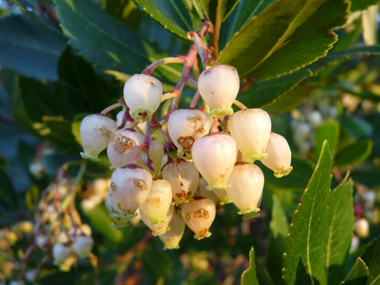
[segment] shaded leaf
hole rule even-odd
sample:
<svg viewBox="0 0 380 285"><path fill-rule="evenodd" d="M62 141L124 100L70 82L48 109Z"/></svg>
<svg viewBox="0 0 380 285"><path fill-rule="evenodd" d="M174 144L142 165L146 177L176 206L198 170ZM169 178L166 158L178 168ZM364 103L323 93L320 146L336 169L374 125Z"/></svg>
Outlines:
<svg viewBox="0 0 380 285"><path fill-rule="evenodd" d="M357 142L350 145L339 151L335 157L334 164L339 168L344 168L349 166L353 166L362 162L371 154L372 148L372 140L364 140Z"/></svg>
<svg viewBox="0 0 380 285"><path fill-rule="evenodd" d="M209 20L213 23L215 23L217 15L219 12L221 21L224 21L229 15L233 10L239 2L241 0L200 0L200 3L204 12ZM221 7L218 7L218 3L220 3Z"/></svg>
<svg viewBox="0 0 380 285"><path fill-rule="evenodd" d="M380 236L379 236L370 243L367 247L364 253L361 258L365 263L369 269L369 273L368 280L367 284L370 284L375 281L380 277L380 258L379 260L380 252Z"/></svg>
<svg viewBox="0 0 380 285"><path fill-rule="evenodd" d="M325 215L325 220L324 222L327 228L328 236L327 242L322 244L326 249L326 271L328 284L338 284L344 277L346 273L347 263L347 254L351 244L353 233L354 216L353 207L353 200L352 196L353 188L353 183L350 179L347 183L347 176L336 189L331 192L327 197L327 207Z"/></svg>
<svg viewBox="0 0 380 285"><path fill-rule="evenodd" d="M320 126L316 129L316 144L315 148L317 157L319 156L324 140L328 140L330 147L331 145L331 152L334 152L339 140L340 129L339 124L338 122L334 120L330 120L325 122Z"/></svg>
<svg viewBox="0 0 380 285"><path fill-rule="evenodd" d="M235 66L238 70L241 77L254 77L260 80L274 78L289 73L315 61L319 58L323 57L337 40L336 35L330 31L334 27L342 25L346 22L348 2L341 0L330 0L308 1L303 0L291 1L278 0L244 26L231 40L220 54L219 59L221 63Z"/></svg>
<svg viewBox="0 0 380 285"><path fill-rule="evenodd" d="M352 171L351 175L352 179L368 187L369 188L374 188L380 186L380 169L358 169L353 171Z"/></svg>
<svg viewBox="0 0 380 285"><path fill-rule="evenodd" d="M349 134L358 138L366 138L371 136L373 131L373 129L370 123L359 117L355 116L347 116L345 115L340 118L340 123L341 129L348 133Z"/></svg>
<svg viewBox="0 0 380 285"><path fill-rule="evenodd" d="M129 26L134 30L138 30L143 17L143 12L139 8L134 2L133 0L121 0L117 1L113 0L105 0L105 11L106 11L115 17L119 19Z"/></svg>
<svg viewBox="0 0 380 285"><path fill-rule="evenodd" d="M39 191L37 186L33 185L25 194L25 196L26 204L30 212L33 212L35 209L39 200Z"/></svg>
<svg viewBox="0 0 380 285"><path fill-rule="evenodd" d="M252 247L249 254L250 256L250 267L244 271L241 277L241 285L254 285L259 284L256 273L256 268L255 255L254 248Z"/></svg>
<svg viewBox="0 0 380 285"><path fill-rule="evenodd" d="M378 0L350 0L351 3L350 10L353 12L361 10L364 10L368 8L369 6L374 5L380 3L380 1Z"/></svg>
<svg viewBox="0 0 380 285"><path fill-rule="evenodd" d="M287 284L318 284L322 285L326 284L325 259L325 247L320 245L327 241L328 237L327 225L324 222L324 216L327 209L327 200L325 199L329 192L331 181L331 173L332 159L330 150L327 142L325 142L322 149L321 154L313 174L303 194L300 202L293 216L289 232L287 236L284 258L284 266L283 273L284 279Z"/></svg>
<svg viewBox="0 0 380 285"><path fill-rule="evenodd" d="M199 30L202 25L202 21L200 20L204 19L203 13L201 5L199 1L187 0L182 0L186 8L189 12L191 20L193 24L193 30L195 31Z"/></svg>
<svg viewBox="0 0 380 285"><path fill-rule="evenodd" d="M14 16L0 17L0 64L21 74L29 77L33 77L38 79L57 80L58 78L56 70L57 62L60 55L66 45L66 40L63 36L45 29L39 26L25 16L21 15Z"/></svg>
<svg viewBox="0 0 380 285"><path fill-rule="evenodd" d="M284 284L282 277L282 273L283 263L282 261L285 250L285 242L286 236L288 232L289 227L286 215L281 203L280 199L275 195L273 195L273 201L272 216L271 221L269 226L270 230L268 251L267 264L270 275L275 284Z"/></svg>
<svg viewBox="0 0 380 285"><path fill-rule="evenodd" d="M358 285L365 284L367 283L368 275L368 269L364 261L359 257L358 257L354 265L345 279L341 283L341 284L350 285Z"/></svg>
<svg viewBox="0 0 380 285"><path fill-rule="evenodd" d="M192 30L190 17L184 5L181 1L169 0L136 0L143 8L143 10L160 23L166 29L186 39L187 39L187 32Z"/></svg>
<svg viewBox="0 0 380 285"><path fill-rule="evenodd" d="M7 174L0 168L0 205L5 207L7 208L16 209L18 205L17 195L9 178Z"/></svg>

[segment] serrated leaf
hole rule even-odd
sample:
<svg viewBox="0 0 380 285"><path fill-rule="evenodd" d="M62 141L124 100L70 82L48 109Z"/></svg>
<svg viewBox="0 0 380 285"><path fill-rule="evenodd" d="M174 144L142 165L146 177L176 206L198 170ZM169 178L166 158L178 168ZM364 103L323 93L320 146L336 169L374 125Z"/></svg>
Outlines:
<svg viewBox="0 0 380 285"><path fill-rule="evenodd" d="M190 17L181 1L169 0L136 0L143 8L143 10L160 23L166 29L178 35L183 38L187 39L187 32L192 30Z"/></svg>
<svg viewBox="0 0 380 285"><path fill-rule="evenodd" d="M331 181L331 173L332 159L330 150L327 142L325 142L322 149L321 154L313 174L302 196L301 201L296 210L293 216L289 232L287 236L284 258L284 266L283 273L284 279L287 284L318 284L323 285L327 284L326 280L325 263L325 249L323 245L328 240L328 235L327 226L324 222L324 216L327 209L327 200L325 199L329 192Z"/></svg>
<svg viewBox="0 0 380 285"><path fill-rule="evenodd" d="M377 4L379 4L380 2L379 0L350 0L351 3L350 10L353 12L361 10L365 10L366 9L370 6Z"/></svg>
<svg viewBox="0 0 380 285"><path fill-rule="evenodd" d="M217 15L219 12L221 21L224 21L229 15L233 10L239 2L241 0L200 0L200 3L204 12L209 20L213 23L215 23ZM220 4L220 7L217 6Z"/></svg>
<svg viewBox="0 0 380 285"><path fill-rule="evenodd" d="M303 191L308 183L309 179L313 172L313 169L309 162L303 159L293 155L291 164L292 164L294 170L288 175L279 179L274 176L273 171L267 168L263 165L259 165L264 174L265 180L265 187L275 190Z"/></svg>
<svg viewBox="0 0 380 285"><path fill-rule="evenodd" d="M281 205L280 199L275 195L273 195L273 201L272 216L271 221L269 226L270 230L268 251L267 262L268 271L274 283L279 285L284 284L282 277L282 273L283 263L282 261L285 250L285 242L286 236L288 232L289 227L285 211Z"/></svg>
<svg viewBox="0 0 380 285"><path fill-rule="evenodd" d="M38 79L57 80L58 78L56 70L57 61L66 44L66 40L63 36L45 29L41 27L23 15L0 17L0 63L5 67L13 70L20 74Z"/></svg>
<svg viewBox="0 0 380 285"><path fill-rule="evenodd" d="M241 285L254 285L259 284L256 273L256 265L254 248L252 247L249 254L250 258L250 267L244 271L241 277Z"/></svg>
<svg viewBox="0 0 380 285"><path fill-rule="evenodd" d="M369 270L369 274L367 284L373 284L373 282L377 281L380 276L380 258L379 260L380 252L380 236L379 236L370 243L367 247L364 253L361 258L366 264Z"/></svg>
<svg viewBox="0 0 380 285"><path fill-rule="evenodd" d="M373 146L372 140L363 140L358 142L357 142L350 145L339 151L335 157L334 163L336 167L340 168L341 169L346 167L353 166L362 162L371 154L372 148L372 144Z"/></svg>
<svg viewBox="0 0 380 285"><path fill-rule="evenodd" d="M346 22L348 6L348 2L344 0L321 0L317 1L295 0L277 0L263 12L248 23L233 37L219 56L219 62L235 66L241 77L254 77L260 80L273 78L289 73L315 61L319 58L323 57L337 40L336 35L330 31L333 27L342 25Z"/></svg>
<svg viewBox="0 0 380 285"><path fill-rule="evenodd" d="M139 8L134 2L133 0L122 0L118 1L112 0L105 0L105 10L109 13L122 21L133 29L138 30L143 17L143 12Z"/></svg>
<svg viewBox="0 0 380 285"><path fill-rule="evenodd" d="M367 283L368 275L368 269L364 261L359 257L358 257L354 265L345 279L340 283L343 285L343 284L348 285L358 285L365 284Z"/></svg>
<svg viewBox="0 0 380 285"><path fill-rule="evenodd" d="M347 263L347 253L351 244L353 233L354 218L352 193L353 189L353 183L350 179L347 183L347 176L336 189L331 192L327 197L327 206L324 223L326 224L328 234L328 238L326 244L322 244L326 249L326 271L328 284L338 284L344 277L346 273Z"/></svg>
<svg viewBox="0 0 380 285"><path fill-rule="evenodd" d="M99 67L106 72L111 73L115 72L128 74L141 73L142 70L153 61L167 56L167 54L161 52L155 47L145 40L129 27L124 25L112 16L98 7L97 5L88 0L54 0L64 33L68 36L70 44L76 49L88 60L94 63ZM162 69L164 75L181 74L177 70L169 66L165 65Z"/></svg>
<svg viewBox="0 0 380 285"><path fill-rule="evenodd" d="M330 120L325 122L320 126L316 129L316 144L315 148L316 152L316 156L319 157L320 151L322 147L324 140L328 140L330 147L331 145L331 151L333 154L339 140L340 128L340 127L338 122L334 120Z"/></svg>
<svg viewBox="0 0 380 285"><path fill-rule="evenodd" d="M186 8L189 12L189 13L193 26L192 26L194 31L196 31L200 29L202 25L202 21L200 20L204 19L203 13L201 5L199 1L187 0L182 0Z"/></svg>
<svg viewBox="0 0 380 285"><path fill-rule="evenodd" d="M18 201L16 192L15 191L11 181L6 173L6 172L1 169L0 170L0 205L7 208L16 209L18 205Z"/></svg>

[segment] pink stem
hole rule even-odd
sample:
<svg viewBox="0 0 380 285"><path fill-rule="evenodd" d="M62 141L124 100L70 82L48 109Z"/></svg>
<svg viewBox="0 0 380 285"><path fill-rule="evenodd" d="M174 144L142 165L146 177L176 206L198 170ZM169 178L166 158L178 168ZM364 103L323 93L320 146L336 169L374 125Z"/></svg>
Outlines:
<svg viewBox="0 0 380 285"><path fill-rule="evenodd" d="M136 164L138 159L141 154L141 152L144 150L140 149L138 151L133 158L131 164Z"/></svg>
<svg viewBox="0 0 380 285"><path fill-rule="evenodd" d="M218 132L218 128L219 122L217 117L214 117L213 122L211 127L211 131L209 132L213 133Z"/></svg>
<svg viewBox="0 0 380 285"><path fill-rule="evenodd" d="M105 115L112 110L118 107L122 106L122 104L120 103L116 103L114 104L109 106L102 111L101 114Z"/></svg>
<svg viewBox="0 0 380 285"><path fill-rule="evenodd" d="M189 107L191 108L195 108L197 102L200 96L200 93L198 89L197 91L193 97L191 103Z"/></svg>
<svg viewBox="0 0 380 285"><path fill-rule="evenodd" d="M184 63L185 61L186 60L182 57L166 57L168 58L163 58L156 61L151 64L142 71L142 74L151 75L154 70L155 69L164 64L175 63Z"/></svg>

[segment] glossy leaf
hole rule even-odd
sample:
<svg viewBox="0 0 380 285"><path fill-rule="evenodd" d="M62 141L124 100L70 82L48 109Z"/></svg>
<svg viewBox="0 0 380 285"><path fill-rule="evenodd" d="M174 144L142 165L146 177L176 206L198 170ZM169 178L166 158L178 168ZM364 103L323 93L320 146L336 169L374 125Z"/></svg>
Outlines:
<svg viewBox="0 0 380 285"><path fill-rule="evenodd" d="M7 68L11 69L22 75L39 79L58 80L56 69L58 59L66 44L66 40L63 36L43 28L32 21L23 15L0 17L0 64Z"/></svg>
<svg viewBox="0 0 380 285"><path fill-rule="evenodd" d="M365 10L366 9L370 6L377 4L379 4L380 2L379 0L350 0L351 3L350 10L353 12L361 10Z"/></svg>
<svg viewBox="0 0 380 285"><path fill-rule="evenodd" d="M289 73L309 64L326 55L327 52L337 40L336 34L330 32L333 27L342 25L346 22L348 3L344 0L330 0L308 1L303 0L291 1L278 0L244 26L231 40L220 54L219 59L221 63L233 65L237 68L241 77L254 77L260 80L274 78Z"/></svg>
<svg viewBox="0 0 380 285"><path fill-rule="evenodd" d="M163 57L168 56L164 53L160 52L148 42L143 39L134 31L120 22L109 14L90 1L86 0L67 1L63 0L55 0L58 15L62 22L61 25L66 35L69 39L69 43L83 55L88 60L94 63L104 71L111 74L128 74L139 73L151 62ZM175 69L166 65L161 69L167 73L179 73Z"/></svg>
<svg viewBox="0 0 380 285"><path fill-rule="evenodd" d="M282 206L279 198L275 195L273 195L273 201L272 216L271 221L269 225L270 230L268 252L267 262L268 270L274 283L277 284L284 284L282 277L283 260L283 254L285 251L285 242L286 236L288 232L289 227L287 219L286 214Z"/></svg>
<svg viewBox="0 0 380 285"><path fill-rule="evenodd" d="M249 254L250 256L250 267L244 271L241 277L241 285L257 285L259 284L256 273L256 269L255 252L253 247L252 247Z"/></svg>
<svg viewBox="0 0 380 285"><path fill-rule="evenodd" d="M182 2L183 1L167 0L136 0L143 8L143 10L156 20L166 29L186 39L187 39L187 31L192 31L191 25L191 21L188 13Z"/></svg>
<svg viewBox="0 0 380 285"><path fill-rule="evenodd" d="M283 273L284 279L287 284L318 284L323 285L327 284L325 265L325 249L322 245L328 240L329 234L327 230L329 226L324 223L325 215L328 206L326 197L330 191L332 158L328 143L325 142L322 149L321 154L313 174L303 194L300 202L293 216L290 226L290 230L287 236L284 258L284 266Z"/></svg>
<svg viewBox="0 0 380 285"><path fill-rule="evenodd" d="M343 168L351 166L353 166L362 162L371 154L373 144L371 140L364 140L357 142L346 147L338 152L335 158L334 164L339 168Z"/></svg>
<svg viewBox="0 0 380 285"><path fill-rule="evenodd" d="M366 264L369 270L369 275L367 284L372 284L372 282L377 281L379 280L377 280L380 276L380 258L379 260L380 252L380 237L378 237L372 241L367 247L364 253L361 258Z"/></svg>
<svg viewBox="0 0 380 285"><path fill-rule="evenodd" d="M200 0L200 3L202 7L204 12L209 20L213 23L215 23L217 15L219 12L221 21L224 21L229 15L233 10L239 2L241 0ZM217 7L220 2L221 7Z"/></svg>
<svg viewBox="0 0 380 285"><path fill-rule="evenodd" d="M368 268L363 260L359 257L358 257L354 265L347 276L341 284L348 285L356 285L367 284L368 274Z"/></svg>
<svg viewBox="0 0 380 285"><path fill-rule="evenodd" d="M315 148L317 157L319 156L324 140L328 140L330 147L331 145L331 150L333 153L339 141L340 127L338 122L334 120L331 120L324 123L316 129L316 144Z"/></svg>

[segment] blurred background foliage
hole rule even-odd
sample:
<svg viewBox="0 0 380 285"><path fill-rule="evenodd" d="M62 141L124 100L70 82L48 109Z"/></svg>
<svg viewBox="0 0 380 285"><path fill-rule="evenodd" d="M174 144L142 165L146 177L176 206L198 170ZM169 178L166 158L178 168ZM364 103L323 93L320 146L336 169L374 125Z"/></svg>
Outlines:
<svg viewBox="0 0 380 285"><path fill-rule="evenodd" d="M321 11L319 24L315 19L302 25L290 36L297 45L279 55L275 52L263 63L252 69L258 53L255 41L248 43L246 37L262 36L249 21L282 1L226 1L219 41L220 62L237 66L242 78L242 87L238 99L249 107L260 107L271 113L273 131L284 136L292 147L294 172L278 180L264 166L265 186L260 218L243 222L232 204L220 208L211 229L212 237L198 242L187 228L179 250L163 252L160 240L151 237L146 226L140 223L125 229L110 228L111 220L104 206L104 197L94 193L93 180L111 177L107 159L97 162L88 161L76 202L83 221L92 227L95 244L93 252L98 258L98 275L88 259L81 260L68 272L60 272L51 262L41 266L42 250L34 250L25 268L19 262L28 246L28 222L33 222L33 214L41 194L55 178L57 169L65 164L71 165L70 174L75 177L80 150L79 123L85 115L98 112L121 98L123 82L132 74L139 72L152 61L170 55L186 54L192 43L186 39L186 31L199 29L202 18L206 17L216 23L214 1L170 1L88 0L72 1L0 0L0 228L0 282L24 279L26 273L38 267L38 278L25 282L42 284L239 284L241 274L249 265L249 250L255 248L256 267L266 267L274 284L281 284L282 255L289 223L318 160L324 139L328 140L333 157L332 188L338 185L349 170L354 184L353 202L356 220L363 218L370 223L369 235L355 234L349 256L347 271L366 247L367 243L380 234L380 61L378 44L379 20L377 1L352 1L350 18L345 9L335 10L326 4ZM163 82L165 92L172 90L180 75L181 67L169 65L158 69L154 75ZM241 62L236 47L241 41L246 43L244 52L253 61ZM189 106L194 90L187 88L181 99L181 107ZM334 39L330 39L329 28L334 30L339 39L324 57ZM348 1L333 1L337 6L348 6ZM277 20L267 13L266 23ZM243 26L250 32L236 34ZM152 1L165 13L156 15L157 8ZM315 47L323 43L322 55ZM306 36L310 33L318 42L313 42Z"/></svg>

